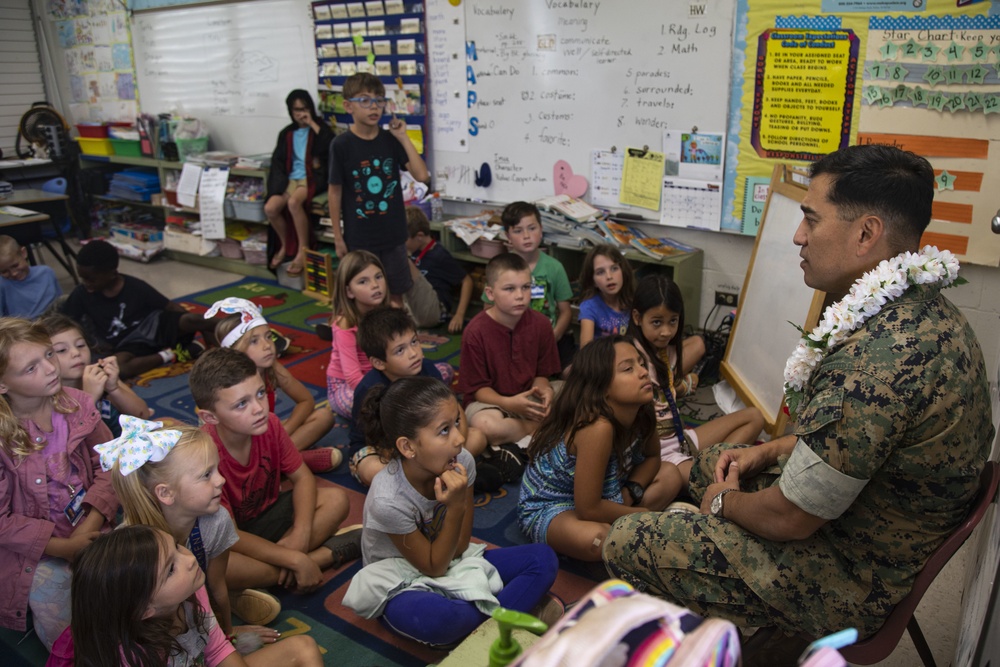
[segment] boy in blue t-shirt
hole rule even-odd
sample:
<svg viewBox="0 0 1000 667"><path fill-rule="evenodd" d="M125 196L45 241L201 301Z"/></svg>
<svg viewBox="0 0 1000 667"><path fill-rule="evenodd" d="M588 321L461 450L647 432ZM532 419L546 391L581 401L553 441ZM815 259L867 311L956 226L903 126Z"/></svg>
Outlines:
<svg viewBox="0 0 1000 667"><path fill-rule="evenodd" d="M357 339L358 345L368 357L373 367L364 377L355 389L352 417L349 427L349 445L353 453L349 460L350 471L357 481L368 487L375 475L385 467L387 462L382 462L375 447L366 444L360 419L364 398L372 388L390 384L403 377L426 376L441 380L441 374L432 362L424 358L422 347L417 337L416 327L411 317L403 309L387 307L377 309L367 314L358 326ZM460 427L466 439L465 448L475 457L486 449L486 438L479 429L469 428L462 410Z"/></svg>
<svg viewBox="0 0 1000 667"><path fill-rule="evenodd" d="M458 303L448 325L448 333L457 333L462 330L466 313L471 300L474 284L471 277L445 248L431 236L430 223L421 209L411 206L406 208L408 237L406 247L416 269L432 290L427 299L433 298L440 314L451 313L454 301L453 294L455 287L462 285ZM422 293L428 290L419 290L419 285L415 285L414 289L408 297L413 308L413 294L418 291Z"/></svg>
<svg viewBox="0 0 1000 667"><path fill-rule="evenodd" d="M54 272L49 266L30 266L27 260L27 250L19 245L17 241L10 236L2 235L0 239L0 315L33 319L45 313L62 292Z"/></svg>
<svg viewBox="0 0 1000 667"><path fill-rule="evenodd" d="M429 182L429 174L426 165L407 134L405 121L393 117L388 132L379 126L386 104L384 84L375 76L368 73L359 73L346 78L343 89L344 105L353 120L348 131L336 137L330 147L328 196L330 215L335 221L342 215L343 231L337 223L332 226L337 256L343 258L349 250L368 250L377 256L385 269L392 305L402 307L403 297L413 285L405 244L407 236L403 197L400 185L400 169L404 168L418 181Z"/></svg>

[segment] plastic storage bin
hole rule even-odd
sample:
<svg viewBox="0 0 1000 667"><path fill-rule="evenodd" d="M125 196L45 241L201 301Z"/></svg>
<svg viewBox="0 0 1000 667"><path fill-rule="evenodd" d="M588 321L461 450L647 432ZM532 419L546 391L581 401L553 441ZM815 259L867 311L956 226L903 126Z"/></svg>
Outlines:
<svg viewBox="0 0 1000 667"><path fill-rule="evenodd" d="M207 152L209 139L208 137L201 137L192 139L176 139L175 142L177 150L178 160L185 161L189 156Z"/></svg>
<svg viewBox="0 0 1000 667"><path fill-rule="evenodd" d="M267 247L266 234L260 233L256 233L241 242L242 248L246 263L254 265L265 265L267 262Z"/></svg>
<svg viewBox="0 0 1000 667"><path fill-rule="evenodd" d="M134 157L141 157L140 141L116 139L108 139L111 143L115 155L119 156Z"/></svg>
<svg viewBox="0 0 1000 667"><path fill-rule="evenodd" d="M267 219L264 213L264 200L252 200L254 201L235 199L228 199L232 203L234 218L251 222L263 222Z"/></svg>
<svg viewBox="0 0 1000 667"><path fill-rule="evenodd" d="M77 140L83 154L92 155L109 156L113 154L113 148L110 140L106 138L90 138L82 137Z"/></svg>
<svg viewBox="0 0 1000 667"><path fill-rule="evenodd" d="M500 254L504 251L504 245L503 241L496 239L491 240L483 238L479 238L470 247L471 254L477 257L488 259Z"/></svg>
<svg viewBox="0 0 1000 667"><path fill-rule="evenodd" d="M94 138L99 139L108 137L108 126L101 124L77 124L76 127L81 138Z"/></svg>

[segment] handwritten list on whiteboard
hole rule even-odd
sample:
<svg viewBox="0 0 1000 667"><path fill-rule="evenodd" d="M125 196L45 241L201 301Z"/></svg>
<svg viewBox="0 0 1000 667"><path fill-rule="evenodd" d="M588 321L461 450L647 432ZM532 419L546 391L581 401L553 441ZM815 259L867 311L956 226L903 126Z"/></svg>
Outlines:
<svg viewBox="0 0 1000 667"><path fill-rule="evenodd" d="M461 98L467 105L464 133L468 152L444 149L436 142L432 144L435 184L452 196L498 201L533 200L554 194L554 164L563 159L574 175L588 174L593 151L637 145L660 151L664 129L690 130L693 126L726 128L735 0L583 2L540 2L536 0L488 0L458 3L465 14L466 49L459 55L460 64L439 77L432 61L432 100ZM477 186L475 176L485 162L493 172L489 187ZM433 36L444 13L429 10L427 16L429 36ZM703 76L704 71L717 72L718 76ZM652 209L660 208L658 195Z"/></svg>

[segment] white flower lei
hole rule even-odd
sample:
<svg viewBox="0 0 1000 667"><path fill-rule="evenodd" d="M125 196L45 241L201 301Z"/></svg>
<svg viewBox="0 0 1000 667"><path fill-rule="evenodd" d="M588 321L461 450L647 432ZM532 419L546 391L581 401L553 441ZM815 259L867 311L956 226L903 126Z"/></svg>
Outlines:
<svg viewBox="0 0 1000 667"><path fill-rule="evenodd" d="M932 246L925 246L919 254L905 252L884 261L856 281L846 296L826 309L819 324L809 333L798 327L803 336L787 362L784 372L784 393L789 411L794 416L804 396L804 390L817 366L830 350L840 344L869 318L879 312L885 304L901 296L909 286L941 282L943 288L951 285L958 279L959 263L950 251L941 251Z"/></svg>

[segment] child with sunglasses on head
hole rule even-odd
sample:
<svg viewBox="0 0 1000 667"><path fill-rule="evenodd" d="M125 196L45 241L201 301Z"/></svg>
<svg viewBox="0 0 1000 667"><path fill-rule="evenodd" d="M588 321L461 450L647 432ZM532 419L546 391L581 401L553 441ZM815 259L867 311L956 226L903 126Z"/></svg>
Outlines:
<svg viewBox="0 0 1000 667"><path fill-rule="evenodd" d="M292 413L281 422L297 450L302 453L303 460L313 473L323 473L335 469L342 460L342 453L336 448L309 448L332 429L335 417L327 408L316 409L315 400L305 385L293 376L277 359L277 353L271 330L259 307L248 300L236 297L229 297L214 303L205 314L206 320L220 313L228 314L216 324L215 333L222 347L232 348L244 353L254 361L265 384L270 411L274 413L276 402L276 390L281 388L295 403Z"/></svg>

